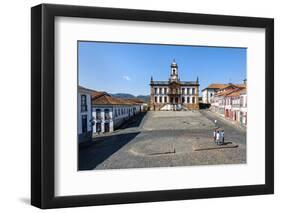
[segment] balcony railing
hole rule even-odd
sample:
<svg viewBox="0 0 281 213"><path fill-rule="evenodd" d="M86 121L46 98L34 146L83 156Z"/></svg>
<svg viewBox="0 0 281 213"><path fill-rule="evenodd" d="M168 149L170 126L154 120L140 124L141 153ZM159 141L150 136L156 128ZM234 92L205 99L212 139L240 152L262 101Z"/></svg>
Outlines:
<svg viewBox="0 0 281 213"><path fill-rule="evenodd" d="M111 116L109 115L105 115L105 120L111 120Z"/></svg>
<svg viewBox="0 0 281 213"><path fill-rule="evenodd" d="M182 94L181 91L172 91L168 92L168 95L181 95Z"/></svg>
<svg viewBox="0 0 281 213"><path fill-rule="evenodd" d="M109 115L105 115L104 118L104 120L110 120L113 118ZM96 120L103 120L103 117L101 115L97 115L96 118Z"/></svg>
<svg viewBox="0 0 281 213"><path fill-rule="evenodd" d="M196 92L191 92L177 91L173 92L175 91L167 91L166 93L164 92L152 92L151 96L152 95L191 95L196 96L200 93Z"/></svg>
<svg viewBox="0 0 281 213"><path fill-rule="evenodd" d="M236 108L240 108L240 104L232 104L232 107Z"/></svg>
<svg viewBox="0 0 281 213"><path fill-rule="evenodd" d="M152 95L167 95L168 93L169 92L164 93L166 92L160 92L162 93L158 92L156 93L154 92L153 91Z"/></svg>

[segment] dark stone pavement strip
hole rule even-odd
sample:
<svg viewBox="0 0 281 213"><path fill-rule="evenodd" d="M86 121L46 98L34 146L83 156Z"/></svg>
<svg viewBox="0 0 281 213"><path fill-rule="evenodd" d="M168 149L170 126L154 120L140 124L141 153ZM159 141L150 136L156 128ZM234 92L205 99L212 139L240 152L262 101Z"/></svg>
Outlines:
<svg viewBox="0 0 281 213"><path fill-rule="evenodd" d="M185 166L198 165L233 164L246 163L246 133L230 125L219 122L219 125L224 125L225 133L225 141L238 145L238 148L194 151L194 146L213 146L212 136L214 125L211 125L213 118L201 112L183 114L179 113L178 116L170 116L170 114L165 112L157 113L149 112L144 116L138 118L142 121L136 121L138 125L131 124L130 126L115 133L104 136L100 136L93 139L93 144L89 146L79 149L79 170L100 169L142 168L155 167ZM192 128L187 128L182 124L184 118L186 122L192 123L193 119L201 122L206 122L207 125L200 128L196 127ZM171 129L168 125L162 124L163 129L159 128L158 123L166 120L169 125L169 122L180 126L173 126Z"/></svg>
<svg viewBox="0 0 281 213"><path fill-rule="evenodd" d="M236 144L234 144L230 143L232 144L227 143L229 144L225 144L219 145L219 146L215 144L209 145L204 144L201 146L195 145L197 146L193 147L193 150L196 151L210 150L221 149L233 148L237 148L239 146Z"/></svg>

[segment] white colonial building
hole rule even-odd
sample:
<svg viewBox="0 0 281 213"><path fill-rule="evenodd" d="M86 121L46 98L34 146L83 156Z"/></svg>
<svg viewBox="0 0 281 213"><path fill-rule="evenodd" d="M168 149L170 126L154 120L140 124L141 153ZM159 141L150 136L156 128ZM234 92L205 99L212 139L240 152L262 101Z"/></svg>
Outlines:
<svg viewBox="0 0 281 213"><path fill-rule="evenodd" d="M236 122L243 126L247 126L247 99L246 84L227 84L229 85L221 89L216 92L212 104L211 102L211 107L212 111L214 111L220 114L226 118Z"/></svg>
<svg viewBox="0 0 281 213"><path fill-rule="evenodd" d="M104 92L98 92L96 91L92 93L92 107L93 129L93 135L102 133L111 132L118 128L132 117L136 115L142 111L143 104L140 100L115 98Z"/></svg>
<svg viewBox="0 0 281 213"><path fill-rule="evenodd" d="M202 90L202 102L206 104L210 104L214 102L214 97L217 91L218 91L223 88L227 86L227 84L210 84L210 85Z"/></svg>
<svg viewBox="0 0 281 213"><path fill-rule="evenodd" d="M78 89L78 103L77 107L78 113L78 140L79 142L83 142L91 140L92 134L92 125L91 121L92 121L91 95L92 91L83 87L79 86Z"/></svg>
<svg viewBox="0 0 281 213"><path fill-rule="evenodd" d="M243 126L247 126L247 91L245 88L244 90L240 92L240 122Z"/></svg>

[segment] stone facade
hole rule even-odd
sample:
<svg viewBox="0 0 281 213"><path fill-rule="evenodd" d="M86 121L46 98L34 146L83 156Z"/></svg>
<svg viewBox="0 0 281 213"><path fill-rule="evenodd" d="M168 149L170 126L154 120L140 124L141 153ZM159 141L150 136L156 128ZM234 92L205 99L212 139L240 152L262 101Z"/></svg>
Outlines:
<svg viewBox="0 0 281 213"><path fill-rule="evenodd" d="M195 110L199 109L199 80L193 81L181 81L178 75L178 65L174 60L170 67L170 76L168 81L154 81L152 77L150 83L150 110L157 111L161 110L164 111L170 111L191 110Z"/></svg>

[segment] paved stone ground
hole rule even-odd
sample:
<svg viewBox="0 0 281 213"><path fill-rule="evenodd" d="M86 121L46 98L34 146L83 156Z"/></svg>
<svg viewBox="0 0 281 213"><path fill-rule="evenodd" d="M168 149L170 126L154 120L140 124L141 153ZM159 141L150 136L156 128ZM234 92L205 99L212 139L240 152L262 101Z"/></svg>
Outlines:
<svg viewBox="0 0 281 213"><path fill-rule="evenodd" d="M161 111L144 113L137 116L121 129L107 135L99 136L93 139L93 143L79 148L79 170L102 169L138 168L157 167L183 166L202 165L227 164L235 164L246 163L246 132L228 123L210 112L202 111L183 111L177 112ZM214 145L212 137L215 126L213 121L218 119L218 126L225 128L225 141L227 145L221 146Z"/></svg>

